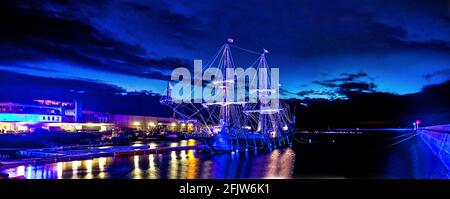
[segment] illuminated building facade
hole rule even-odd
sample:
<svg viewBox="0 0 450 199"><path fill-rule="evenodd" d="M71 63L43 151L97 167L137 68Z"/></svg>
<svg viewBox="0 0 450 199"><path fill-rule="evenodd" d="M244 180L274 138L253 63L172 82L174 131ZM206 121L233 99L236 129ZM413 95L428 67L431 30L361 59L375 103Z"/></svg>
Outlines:
<svg viewBox="0 0 450 199"><path fill-rule="evenodd" d="M31 103L27 104L22 103L4 102L0 103L0 133L32 132L36 129L46 129L50 131L67 131L71 132L80 131L107 131L112 129L114 125L109 123L110 118L110 114L90 111L82 111L80 102L63 102L51 100L35 100Z"/></svg>
<svg viewBox="0 0 450 199"><path fill-rule="evenodd" d="M32 132L38 129L45 129L50 131L81 132L87 131L94 132L98 132L111 131L116 128L140 131L155 132L194 132L198 127L196 121L188 121L178 120L171 117L140 116L136 115L114 114L86 110L82 110L80 102L63 102L51 100L35 100L30 104L7 102L0 102L0 133L9 133Z"/></svg>
<svg viewBox="0 0 450 199"><path fill-rule="evenodd" d="M7 102L3 102L5 103L0 103L0 133L15 132L23 132L28 131L32 128L38 128L42 127L38 124L45 123L58 123L62 121L62 108L55 106L49 106L26 104Z"/></svg>
<svg viewBox="0 0 450 199"><path fill-rule="evenodd" d="M65 102L50 100L35 100L33 101L41 106L52 107L59 107L60 109L61 114L63 117L63 121L61 122L82 122L82 108L81 103L80 103L76 101L72 102Z"/></svg>
<svg viewBox="0 0 450 199"><path fill-rule="evenodd" d="M156 131L179 132L185 132L190 133L195 131L198 127L196 121L188 121L178 120L171 117L156 117L148 116L126 115L122 115L116 114L112 116L112 120L116 127L123 128L127 128L142 131Z"/></svg>

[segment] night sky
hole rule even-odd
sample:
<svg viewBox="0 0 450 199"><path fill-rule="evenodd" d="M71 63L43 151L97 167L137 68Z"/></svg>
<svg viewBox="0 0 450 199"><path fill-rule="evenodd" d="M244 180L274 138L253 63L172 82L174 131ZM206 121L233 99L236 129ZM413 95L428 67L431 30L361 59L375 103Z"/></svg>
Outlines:
<svg viewBox="0 0 450 199"><path fill-rule="evenodd" d="M14 82L21 81L20 89L32 89L36 87L58 87L75 92L95 92L96 88L118 91L138 91L145 90L162 93L172 69L181 66L192 67L194 58L209 61L228 37L234 38L236 45L259 51L265 48L269 50L268 62L271 67L279 67L284 97L334 97L346 91L371 92L386 92L400 95L418 92L425 86L450 80L450 0L409 0L387 1L348 0L343 1L305 0L262 1L258 0L233 1L191 0L163 1L153 0L149 1L115 0L95 1L89 0L31 1L1 1L0 6L0 77L3 81L0 88L7 86L7 81ZM257 55L232 49L237 65L244 67L256 59Z"/></svg>

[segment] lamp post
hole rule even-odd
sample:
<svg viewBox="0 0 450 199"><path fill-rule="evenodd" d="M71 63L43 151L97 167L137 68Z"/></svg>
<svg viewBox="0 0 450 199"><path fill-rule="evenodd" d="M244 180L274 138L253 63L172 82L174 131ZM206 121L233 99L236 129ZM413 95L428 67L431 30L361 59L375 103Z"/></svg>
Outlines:
<svg viewBox="0 0 450 199"><path fill-rule="evenodd" d="M421 122L420 120L415 120L417 121L413 122L414 130L418 130L419 128L419 124L420 126Z"/></svg>

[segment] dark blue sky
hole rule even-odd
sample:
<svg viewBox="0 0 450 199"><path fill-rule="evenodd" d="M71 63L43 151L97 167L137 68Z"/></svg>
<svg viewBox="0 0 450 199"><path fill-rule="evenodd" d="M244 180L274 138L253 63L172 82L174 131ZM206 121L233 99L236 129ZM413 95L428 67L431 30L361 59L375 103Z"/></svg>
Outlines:
<svg viewBox="0 0 450 199"><path fill-rule="evenodd" d="M282 86L287 97L314 97L335 96L348 90L366 92L388 92L396 94L405 94L417 92L427 85L440 83L450 79L450 4L448 0L400 0L396 1L368 0L325 1L321 0L270 1L252 0L235 1L189 0L167 1L133 1L129 0L95 1L48 1L44 2L26 1L3 1L1 6L0 33L0 69L4 78L13 73L23 73L28 77L37 76L29 86L38 86L40 80L45 81L56 78L73 80L87 84L110 84L113 89L162 91L173 67L191 66L194 58L209 61L228 37L234 38L237 45L254 50L269 49L268 61L270 66L280 68ZM255 55L233 50L238 66L245 66L255 59ZM83 87L77 88L72 83L66 89L82 91Z"/></svg>

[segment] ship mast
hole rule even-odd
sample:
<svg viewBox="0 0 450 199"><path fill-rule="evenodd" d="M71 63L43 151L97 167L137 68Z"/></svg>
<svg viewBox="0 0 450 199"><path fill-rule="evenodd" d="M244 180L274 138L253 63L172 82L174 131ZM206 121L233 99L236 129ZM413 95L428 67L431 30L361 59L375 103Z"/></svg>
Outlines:
<svg viewBox="0 0 450 199"><path fill-rule="evenodd" d="M272 137L276 137L281 131L281 127L284 126L281 116L283 109L281 108L272 108L271 103L270 97L272 97L274 92L279 92L273 87L277 85L271 85L271 76L267 73L269 73L269 69L266 58L267 50L263 48L263 53L260 55L258 65L258 75L259 81L258 88L251 91L252 92L256 92L258 95L258 105L256 109L243 111L247 114L255 113L259 114L258 118L257 128L257 132L264 134L268 134Z"/></svg>
<svg viewBox="0 0 450 199"><path fill-rule="evenodd" d="M221 122L224 127L228 126L230 121L229 119L230 113L228 105L227 93L227 89L229 89L226 82L234 82L234 79L230 79L230 81L227 78L227 69L229 68L233 68L231 55L230 48L230 44L233 43L233 39L229 38L226 43L224 47L223 56L223 60L222 73L224 76L224 80L222 85L223 91L223 103L221 109L222 107L222 115ZM231 91L234 88L230 88ZM232 99L229 101L233 101ZM235 77L230 77L233 78Z"/></svg>
<svg viewBox="0 0 450 199"><path fill-rule="evenodd" d="M184 118L197 118L205 126L208 133L226 132L233 135L237 132L243 132L247 130L255 131L275 138L287 129L286 120L283 116L285 110L281 104L278 106L272 106L273 101L270 97L274 97L273 92L278 92L278 85L272 85L272 78L269 74L269 68L266 58L268 51L264 48L262 53L237 46L233 44L233 39L229 38L221 47L210 62L203 69L218 69L217 72L222 74L214 74L214 79L212 83L215 84L214 97L219 93L223 94L218 101L202 101L201 105L193 103L180 103L182 104L171 103L172 99L171 93L172 87L169 82L161 102L171 107L178 116ZM255 76L249 77L249 81L258 80L257 85L250 87L248 95L256 93L258 97L257 101L236 101L229 96L237 97L227 92L235 92L236 87L240 88L236 82L235 75L226 74L228 69L235 69L233 58L231 52L231 48L235 48L250 53L257 55L256 60L249 67L257 67ZM222 79L215 79L218 77L222 77Z"/></svg>

